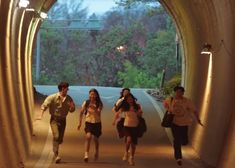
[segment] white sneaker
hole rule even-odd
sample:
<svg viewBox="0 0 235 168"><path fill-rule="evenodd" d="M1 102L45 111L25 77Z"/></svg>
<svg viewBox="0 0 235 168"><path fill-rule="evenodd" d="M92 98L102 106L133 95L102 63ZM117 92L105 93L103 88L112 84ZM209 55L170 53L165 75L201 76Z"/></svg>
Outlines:
<svg viewBox="0 0 235 168"><path fill-rule="evenodd" d="M128 163L130 166L134 166L135 165L134 158L133 157L129 157L128 162Z"/></svg>
<svg viewBox="0 0 235 168"><path fill-rule="evenodd" d="M124 156L122 158L123 161L127 161L129 156L129 153L124 153Z"/></svg>
<svg viewBox="0 0 235 168"><path fill-rule="evenodd" d="M55 163L60 163L61 159L58 155L55 159Z"/></svg>
<svg viewBox="0 0 235 168"><path fill-rule="evenodd" d="M88 154L85 153L84 158L84 162L88 162Z"/></svg>

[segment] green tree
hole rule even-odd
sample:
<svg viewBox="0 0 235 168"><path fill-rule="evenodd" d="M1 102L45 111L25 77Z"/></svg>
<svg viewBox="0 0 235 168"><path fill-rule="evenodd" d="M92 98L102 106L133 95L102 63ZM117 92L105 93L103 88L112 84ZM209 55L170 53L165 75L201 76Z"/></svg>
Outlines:
<svg viewBox="0 0 235 168"><path fill-rule="evenodd" d="M146 47L144 51L144 56L140 58L140 62L142 62L144 69L148 70L151 75L153 75L162 72L163 68L166 72L166 78L168 79L172 77L177 71L177 64L175 54L175 31L169 30L165 30L167 31L159 31L149 38L147 42Z"/></svg>
<svg viewBox="0 0 235 168"><path fill-rule="evenodd" d="M124 72L118 72L119 82L119 84L125 87L129 87L144 88L152 88L159 87L161 79L161 75L159 74L158 74L154 77L147 74L149 73L147 73L133 65L131 62L127 61L124 64Z"/></svg>
<svg viewBox="0 0 235 168"><path fill-rule="evenodd" d="M143 1L141 5L132 5L123 10L117 9L111 12L107 12L103 18L104 27L103 31L93 30L55 29L49 27L70 27L72 23L73 19L87 19L86 9L81 8L81 2L76 2L71 0L71 5L62 4L56 5L49 13L50 20L47 20L43 23L41 31L41 75L40 84L55 84L62 80L66 80L70 83L76 85L124 86L133 87L157 87L161 78L162 70L165 69L167 80L176 73L175 47L175 29L172 21L160 5L146 5ZM89 18L97 18L97 16L93 15ZM128 2L137 2L133 0ZM61 19L56 21L53 19ZM120 49L121 45L124 48Z"/></svg>
<svg viewBox="0 0 235 168"><path fill-rule="evenodd" d="M50 20L47 20L43 23L42 28L40 31L41 35L41 77L38 82L38 84L55 84L62 80L67 80L72 84L77 84L80 79L79 69L78 71L76 67L82 64L80 57L77 57L78 53L82 55L82 51L86 48L90 38L88 33L84 31L77 31L66 29L62 29L68 27L71 23L71 19L75 19L77 17L82 18L86 18L86 10L81 8L81 3L71 3L72 7L68 7L68 5L58 3L50 10L49 15Z"/></svg>

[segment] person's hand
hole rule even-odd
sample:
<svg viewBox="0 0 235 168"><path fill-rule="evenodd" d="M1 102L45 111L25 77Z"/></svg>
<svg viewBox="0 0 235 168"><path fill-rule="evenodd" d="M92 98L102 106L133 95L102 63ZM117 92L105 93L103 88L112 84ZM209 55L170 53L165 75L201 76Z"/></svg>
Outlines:
<svg viewBox="0 0 235 168"><path fill-rule="evenodd" d="M202 127L203 125L200 119L198 117L197 121L199 125L200 124Z"/></svg>
<svg viewBox="0 0 235 168"><path fill-rule="evenodd" d="M39 116L35 118L35 121L40 120L42 120L42 116Z"/></svg>
<svg viewBox="0 0 235 168"><path fill-rule="evenodd" d="M75 107L75 105L73 101L70 101L69 103L68 101L69 109L74 109Z"/></svg>
<svg viewBox="0 0 235 168"><path fill-rule="evenodd" d="M101 111L102 110L98 109L94 111L96 112L95 113L99 116L101 115Z"/></svg>
<svg viewBox="0 0 235 168"><path fill-rule="evenodd" d="M81 124L79 122L77 129L78 130L80 130L81 126Z"/></svg>
<svg viewBox="0 0 235 168"><path fill-rule="evenodd" d="M115 120L114 122L113 120L112 125L115 126L116 124Z"/></svg>
<svg viewBox="0 0 235 168"><path fill-rule="evenodd" d="M40 115L38 115L35 119L35 121L40 120L42 120L44 112L42 109Z"/></svg>

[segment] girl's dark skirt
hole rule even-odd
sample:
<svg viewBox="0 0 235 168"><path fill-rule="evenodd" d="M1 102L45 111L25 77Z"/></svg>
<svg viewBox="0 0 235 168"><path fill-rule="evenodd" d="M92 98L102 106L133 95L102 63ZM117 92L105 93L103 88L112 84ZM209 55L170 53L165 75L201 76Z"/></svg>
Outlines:
<svg viewBox="0 0 235 168"><path fill-rule="evenodd" d="M133 144L137 145L138 143L138 127L130 127L124 126L124 129L125 141L129 135L130 136Z"/></svg>
<svg viewBox="0 0 235 168"><path fill-rule="evenodd" d="M102 132L102 127L101 122L97 123L93 123L85 122L85 129L84 129L86 133L90 132L90 133L98 138L101 136Z"/></svg>

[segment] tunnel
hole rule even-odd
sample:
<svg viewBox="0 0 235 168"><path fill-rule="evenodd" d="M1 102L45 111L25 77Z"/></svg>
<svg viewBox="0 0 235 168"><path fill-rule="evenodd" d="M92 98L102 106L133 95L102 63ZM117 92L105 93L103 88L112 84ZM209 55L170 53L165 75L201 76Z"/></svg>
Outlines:
<svg viewBox="0 0 235 168"><path fill-rule="evenodd" d="M190 136L192 140L192 146L196 152L205 163L214 167L223 168L231 168L235 163L235 131L235 114L232 106L234 102L233 94L235 90L235 80L232 75L235 71L235 58L232 56L235 51L234 42L235 44L235 1L231 0L160 0L160 2L172 17L176 25L178 34L182 44L185 57L183 60L183 75L182 83L185 87L187 91L187 95L196 103L202 117L203 127L193 126ZM0 0L0 21L1 25L0 30L0 79L0 134L0 167L24 167L24 164L30 154L30 149L33 133L33 108L34 104L33 97L32 70L32 51L35 41L36 35L43 21L39 16L40 12L47 12L53 5L57 1L53 0L30 0L30 7L34 9L34 12L25 10L19 7L19 0ZM211 50L207 53L200 53L205 48Z"/></svg>

